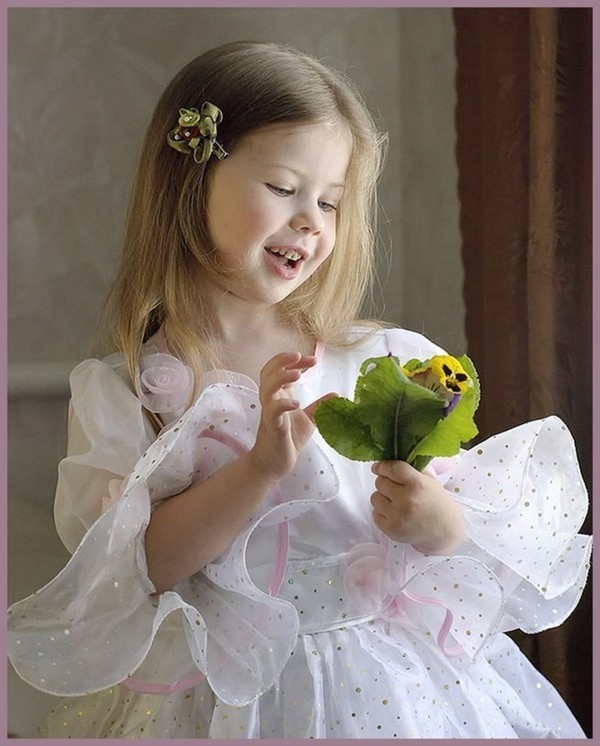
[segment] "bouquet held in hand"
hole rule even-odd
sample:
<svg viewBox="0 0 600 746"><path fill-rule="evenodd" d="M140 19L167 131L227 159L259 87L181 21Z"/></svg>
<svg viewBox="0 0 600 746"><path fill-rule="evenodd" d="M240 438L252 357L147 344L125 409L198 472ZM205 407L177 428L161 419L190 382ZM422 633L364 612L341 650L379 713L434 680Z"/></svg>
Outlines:
<svg viewBox="0 0 600 746"><path fill-rule="evenodd" d="M362 364L355 388L354 402L342 397L333 397L321 402L315 413L315 421L318 429L328 444L345 457L359 461L404 460L421 471L434 456L452 456L459 452L461 445L471 440L478 432L473 417L479 402L480 392L477 373L470 359L465 355L458 358L447 355L436 355L425 361L413 359L402 365L397 358L391 355L367 359Z"/></svg>

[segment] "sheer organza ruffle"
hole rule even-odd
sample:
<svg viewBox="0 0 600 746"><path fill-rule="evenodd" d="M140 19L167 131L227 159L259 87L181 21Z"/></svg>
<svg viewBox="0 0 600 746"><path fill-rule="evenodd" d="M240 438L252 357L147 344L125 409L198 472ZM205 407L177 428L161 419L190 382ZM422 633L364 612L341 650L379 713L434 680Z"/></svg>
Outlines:
<svg viewBox="0 0 600 746"><path fill-rule="evenodd" d="M384 536L379 543L358 544L345 561L344 586L360 610L372 609L390 622L417 628L436 639L446 653L476 655L491 633L519 628L527 632L537 632L564 622L577 604L586 582L592 545L591 537L577 534L587 512L587 496L577 461L572 437L560 419L553 417L526 424L493 437L481 445L444 464L439 479L457 502L462 504L468 525L468 539L452 557L427 557L406 545L395 544Z"/></svg>
<svg viewBox="0 0 600 746"><path fill-rule="evenodd" d="M222 557L185 583L156 597L146 569L143 541L152 506L209 475L252 445L259 415L258 398L248 379L236 383L230 374L228 383L211 383L189 411L165 430L141 457L123 486L120 498L93 524L63 571L43 589L11 607L9 651L18 674L38 688L56 694L80 694L100 690L120 682L148 691L168 691L192 685L205 675L222 701L243 705L270 687L281 671L296 642L299 621L293 605L269 594L285 559L282 550L287 522L316 503L333 499L338 485L331 464L313 443L303 451L296 468L264 502L260 511ZM261 551L272 562L273 572L265 590L251 580L245 561L247 546L255 532L262 532ZM308 498L306 485L314 485Z"/></svg>

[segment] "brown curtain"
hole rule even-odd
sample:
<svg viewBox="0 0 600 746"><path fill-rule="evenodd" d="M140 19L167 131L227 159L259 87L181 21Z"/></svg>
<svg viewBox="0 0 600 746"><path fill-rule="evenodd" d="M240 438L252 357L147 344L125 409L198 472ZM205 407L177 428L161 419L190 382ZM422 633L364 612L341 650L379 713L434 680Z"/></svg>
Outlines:
<svg viewBox="0 0 600 746"><path fill-rule="evenodd" d="M469 353L478 368L482 384L482 401L477 419L482 437L554 413L566 422L575 438L585 482L592 493L592 266L591 221L592 198L592 8L463 8L454 10L457 62L457 152L465 281L466 327ZM591 581L577 610L563 626L532 637L517 633L513 636L532 661L556 686L591 737L592 632ZM591 533L589 516L583 530Z"/></svg>

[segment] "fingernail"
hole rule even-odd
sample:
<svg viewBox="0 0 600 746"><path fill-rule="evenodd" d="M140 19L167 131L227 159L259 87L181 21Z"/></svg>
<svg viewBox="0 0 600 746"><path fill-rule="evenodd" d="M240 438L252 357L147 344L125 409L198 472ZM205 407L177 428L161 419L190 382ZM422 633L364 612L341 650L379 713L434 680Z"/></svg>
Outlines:
<svg viewBox="0 0 600 746"><path fill-rule="evenodd" d="M380 462L374 462L371 467L371 471L376 474L380 473L379 472Z"/></svg>

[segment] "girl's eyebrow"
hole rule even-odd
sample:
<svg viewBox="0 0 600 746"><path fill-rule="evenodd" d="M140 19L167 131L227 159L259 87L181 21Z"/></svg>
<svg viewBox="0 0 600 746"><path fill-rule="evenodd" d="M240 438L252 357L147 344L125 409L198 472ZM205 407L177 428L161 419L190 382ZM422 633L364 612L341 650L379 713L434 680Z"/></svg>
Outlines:
<svg viewBox="0 0 600 746"><path fill-rule="evenodd" d="M284 163L276 162L266 162L266 166L278 168L289 171L299 177L304 176L302 171ZM345 183L339 183L335 182L327 185L328 187L335 188L339 188L343 189L345 187Z"/></svg>

